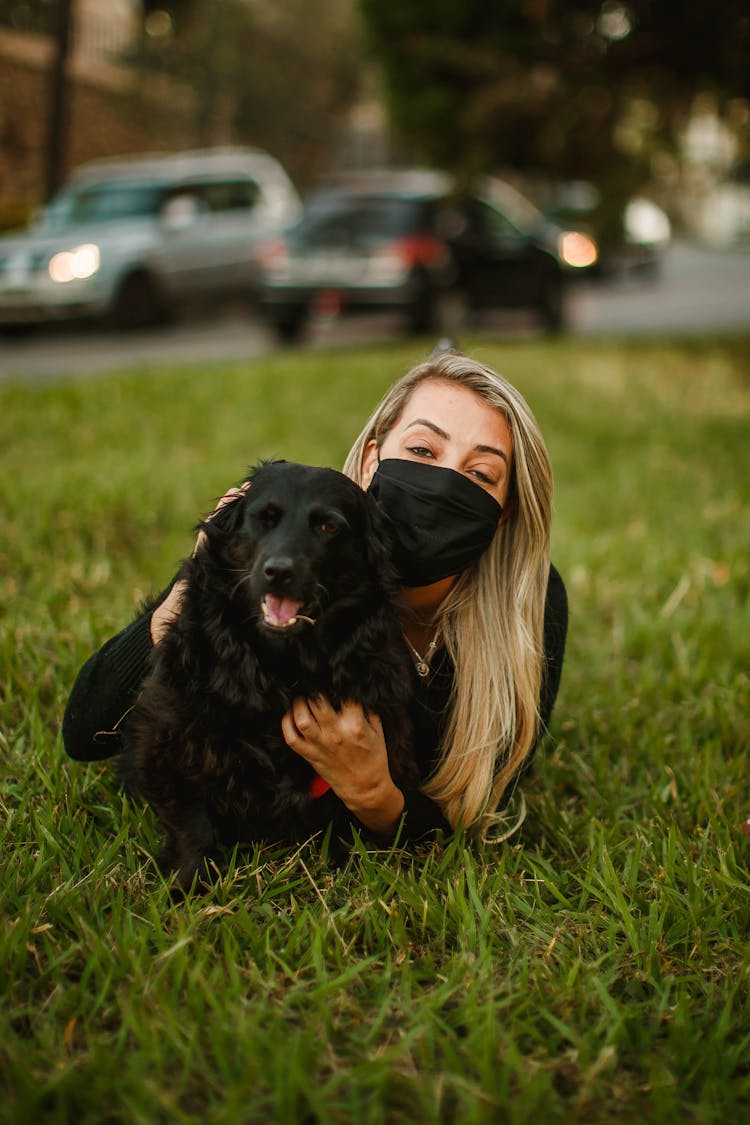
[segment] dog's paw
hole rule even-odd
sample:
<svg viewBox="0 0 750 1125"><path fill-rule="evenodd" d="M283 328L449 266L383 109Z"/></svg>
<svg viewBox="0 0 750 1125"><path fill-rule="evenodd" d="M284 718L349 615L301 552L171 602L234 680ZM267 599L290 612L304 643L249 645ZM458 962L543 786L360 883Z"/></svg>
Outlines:
<svg viewBox="0 0 750 1125"><path fill-rule="evenodd" d="M157 858L157 866L164 880L169 884L170 893L175 900L182 900L188 893L193 892L201 893L211 887L211 870L204 856L195 856L181 859L175 856L174 849L167 846Z"/></svg>
<svg viewBox="0 0 750 1125"><path fill-rule="evenodd" d="M180 864L174 872L172 887L179 895L184 896L188 894L204 894L212 888L219 874L216 868L205 855L195 859L191 859Z"/></svg>

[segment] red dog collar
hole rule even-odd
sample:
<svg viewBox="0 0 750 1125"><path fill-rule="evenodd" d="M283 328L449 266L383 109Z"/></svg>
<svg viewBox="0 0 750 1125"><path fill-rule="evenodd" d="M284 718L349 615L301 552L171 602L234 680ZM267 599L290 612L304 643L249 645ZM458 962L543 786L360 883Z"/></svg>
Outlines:
<svg viewBox="0 0 750 1125"><path fill-rule="evenodd" d="M313 800L321 797L331 789L331 785L316 773L311 779L309 787L309 795Z"/></svg>

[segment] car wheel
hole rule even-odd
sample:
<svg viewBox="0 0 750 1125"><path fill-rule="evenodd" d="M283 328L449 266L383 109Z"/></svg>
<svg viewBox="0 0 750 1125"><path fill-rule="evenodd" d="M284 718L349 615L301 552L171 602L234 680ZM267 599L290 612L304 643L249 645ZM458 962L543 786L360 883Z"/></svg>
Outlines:
<svg viewBox="0 0 750 1125"><path fill-rule="evenodd" d="M551 334L556 334L562 332L566 326L565 289L564 284L560 277L550 276L545 283L542 293L539 308L540 317L545 331Z"/></svg>
<svg viewBox="0 0 750 1125"><path fill-rule="evenodd" d="M434 312L434 300L435 296L427 278L420 274L413 281L415 293L408 306L406 312L408 332L412 335L425 335L433 332Z"/></svg>
<svg viewBox="0 0 750 1125"><path fill-rule="evenodd" d="M114 327L121 330L129 330L159 324L166 320L166 306L155 279L145 271L137 271L126 276L121 283L112 306L110 318Z"/></svg>
<svg viewBox="0 0 750 1125"><path fill-rule="evenodd" d="M471 310L466 293L457 286L436 288L425 275L419 275L415 282L416 293L407 311L409 332L415 335L455 335L466 329L470 322Z"/></svg>

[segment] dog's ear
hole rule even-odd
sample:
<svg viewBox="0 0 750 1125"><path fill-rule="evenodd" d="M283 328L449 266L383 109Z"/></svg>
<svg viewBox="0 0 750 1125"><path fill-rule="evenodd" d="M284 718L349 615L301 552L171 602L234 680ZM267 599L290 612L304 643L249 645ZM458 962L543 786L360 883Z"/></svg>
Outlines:
<svg viewBox="0 0 750 1125"><path fill-rule="evenodd" d="M375 499L370 494L365 494L365 531L367 562L372 571L378 574L385 584L394 583L396 579L396 574L392 559L392 536L387 518L381 511Z"/></svg>
<svg viewBox="0 0 750 1125"><path fill-rule="evenodd" d="M246 495L246 491L244 490L220 503L214 512L199 522L196 529L204 533L208 543L214 543L232 536L237 530L242 520Z"/></svg>

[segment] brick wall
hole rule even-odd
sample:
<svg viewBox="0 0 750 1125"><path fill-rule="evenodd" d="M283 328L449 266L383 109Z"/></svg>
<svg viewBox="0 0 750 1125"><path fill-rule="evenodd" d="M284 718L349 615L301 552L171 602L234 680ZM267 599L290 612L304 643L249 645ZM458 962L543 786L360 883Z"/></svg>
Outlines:
<svg viewBox="0 0 750 1125"><path fill-rule="evenodd" d="M145 82L127 68L81 61L71 69L70 115L66 171L92 158L142 151L175 151L195 144L194 105L188 91L163 82ZM0 30L0 229L21 221L43 200L48 103L52 52L51 42L41 37Z"/></svg>

